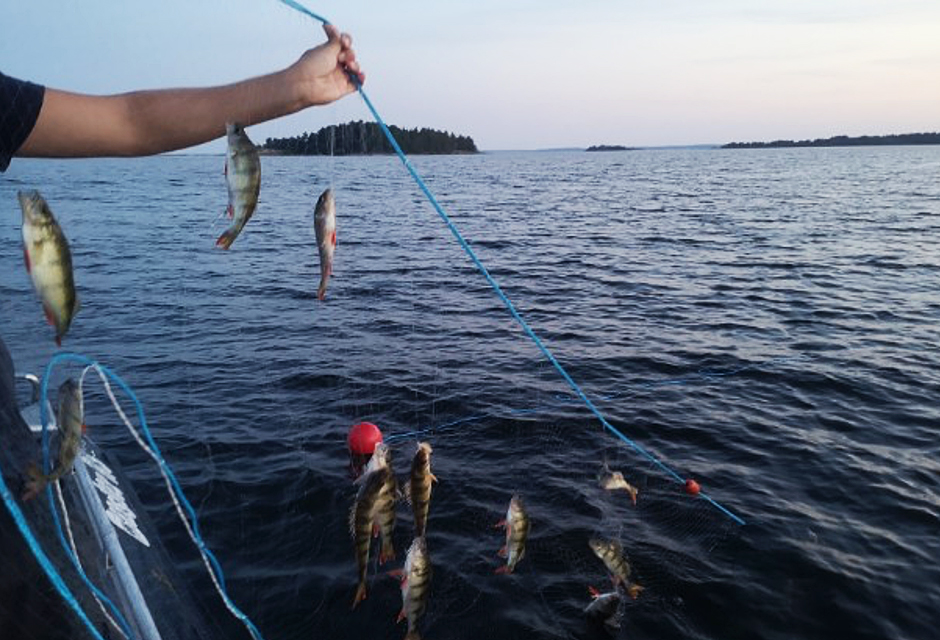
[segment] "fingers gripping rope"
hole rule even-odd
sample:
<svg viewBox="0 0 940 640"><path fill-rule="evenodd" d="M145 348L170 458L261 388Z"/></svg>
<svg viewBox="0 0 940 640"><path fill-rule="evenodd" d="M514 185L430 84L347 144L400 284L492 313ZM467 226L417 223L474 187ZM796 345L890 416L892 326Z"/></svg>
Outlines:
<svg viewBox="0 0 940 640"><path fill-rule="evenodd" d="M607 421L605 417L574 380L524 319L509 298L502 290L457 228L408 159L363 89L359 79L353 74L349 74L350 79L404 166L462 248L486 280L512 316L544 356L554 367L573 391L606 429L654 464L681 485L685 485L685 479L637 443L629 438ZM278 0L287 6L324 24L330 24L328 20L304 7L294 0ZM707 501L738 524L744 525L745 521L715 501L702 491L699 496Z"/></svg>

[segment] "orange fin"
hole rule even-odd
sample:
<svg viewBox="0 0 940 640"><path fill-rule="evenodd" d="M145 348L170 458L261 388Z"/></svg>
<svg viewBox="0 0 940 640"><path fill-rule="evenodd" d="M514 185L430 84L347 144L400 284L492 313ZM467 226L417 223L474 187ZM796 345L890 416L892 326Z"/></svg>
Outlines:
<svg viewBox="0 0 940 640"><path fill-rule="evenodd" d="M237 233L235 233L230 230L226 230L217 240L216 245L223 249L228 250L234 242L237 236Z"/></svg>
<svg viewBox="0 0 940 640"><path fill-rule="evenodd" d="M380 552L379 559L379 564L384 564L387 562L395 560L396 556L395 553L394 548L386 549L383 548Z"/></svg>
<svg viewBox="0 0 940 640"><path fill-rule="evenodd" d="M358 604L367 597L365 581L358 585L357 589L352 606L352 609L355 609Z"/></svg>
<svg viewBox="0 0 940 640"><path fill-rule="evenodd" d="M23 248L23 253L25 265L27 272L30 273L31 271L31 264L27 248L24 243Z"/></svg>
<svg viewBox="0 0 940 640"><path fill-rule="evenodd" d="M335 229L331 235L331 244L335 247L337 244L337 237Z"/></svg>
<svg viewBox="0 0 940 640"><path fill-rule="evenodd" d="M505 545L498 550L497 555L504 558L508 556L507 548Z"/></svg>
<svg viewBox="0 0 940 640"><path fill-rule="evenodd" d="M26 489L22 496L22 501L27 502L39 495L39 494L45 486L45 482L28 482L26 485Z"/></svg>
<svg viewBox="0 0 940 640"><path fill-rule="evenodd" d="M47 479L42 473L37 465L34 463L29 465L26 472L29 479L26 481L25 490L22 496L24 502L31 500L39 494L45 487L47 483Z"/></svg>
<svg viewBox="0 0 940 640"><path fill-rule="evenodd" d="M399 623L403 621L407 618L407 616L404 609L402 609L399 613L396 619L396 623Z"/></svg>
<svg viewBox="0 0 940 640"><path fill-rule="evenodd" d="M494 572L496 574L508 574L512 573L512 571L509 567L508 565L502 565L498 567L497 567Z"/></svg>

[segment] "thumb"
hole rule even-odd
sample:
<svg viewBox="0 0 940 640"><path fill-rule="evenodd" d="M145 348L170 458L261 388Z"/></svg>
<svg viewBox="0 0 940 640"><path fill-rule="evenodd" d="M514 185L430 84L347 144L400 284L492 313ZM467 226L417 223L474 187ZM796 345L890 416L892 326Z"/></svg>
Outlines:
<svg viewBox="0 0 940 640"><path fill-rule="evenodd" d="M330 44L334 44L339 42L340 37L340 33L338 29L333 25L329 23L323 23L323 29L327 37Z"/></svg>

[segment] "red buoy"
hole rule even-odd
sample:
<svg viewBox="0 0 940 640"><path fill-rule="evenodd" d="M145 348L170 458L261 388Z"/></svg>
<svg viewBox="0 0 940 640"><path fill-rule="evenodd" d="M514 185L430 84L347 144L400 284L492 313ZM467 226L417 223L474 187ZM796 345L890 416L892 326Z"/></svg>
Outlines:
<svg viewBox="0 0 940 640"><path fill-rule="evenodd" d="M377 444L383 441L383 437L381 432L377 426L368 422L362 422L351 427L348 436L348 444L349 452L354 455L372 455Z"/></svg>
<svg viewBox="0 0 940 640"><path fill-rule="evenodd" d="M699 495L700 491L700 485L695 480L690 478L686 480L685 484L685 488L686 492L690 495L695 496Z"/></svg>
<svg viewBox="0 0 940 640"><path fill-rule="evenodd" d="M383 442L383 435L377 426L367 421L351 426L348 436L347 441L350 458L350 471L353 478L357 479L373 454L377 444Z"/></svg>

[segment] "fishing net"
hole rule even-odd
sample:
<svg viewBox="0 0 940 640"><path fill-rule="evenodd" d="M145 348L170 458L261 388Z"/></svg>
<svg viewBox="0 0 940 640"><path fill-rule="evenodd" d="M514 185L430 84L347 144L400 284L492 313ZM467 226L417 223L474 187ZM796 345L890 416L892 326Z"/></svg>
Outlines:
<svg viewBox="0 0 940 640"><path fill-rule="evenodd" d="M304 465L300 478L286 461L282 481L291 500L287 512L245 510L242 547L267 565L275 555L286 574L298 563L308 563L291 596L272 602L267 623L291 636L313 626L331 637L401 636L393 621L401 603L397 586L372 554L368 600L349 612L355 581L355 564L346 516L356 492L348 473L344 439L350 426L364 420L379 424L392 448L393 465L403 480L418 440L433 444L432 468L441 482L434 488L428 534L434 573L431 603L423 625L427 636L570 637L598 632L584 621L582 610L590 601L588 586L610 590L605 569L586 544L591 537L620 540L645 591L635 601L623 599L624 626L660 628L663 615L671 616L676 637L689 631L683 604L687 589L721 570L711 563L712 551L741 526L713 505L691 496L659 465L605 429L525 335L409 181L390 158L274 159L305 164L321 176L333 173L341 222L336 274L325 304L312 300L317 266L312 262L285 287L309 316L295 339L316 334L300 362L267 358L263 370L252 364L252 381L267 381L252 403L264 400L271 424L288 425L276 435ZM622 359L641 372L646 361L628 338L594 334L592 322L554 311L559 303L572 312L573 297L557 298L558 273L542 266L572 258L550 239L527 248L525 241L538 232L531 221L550 226L582 210L578 196L565 203L507 197L506 192L539 193L540 174L528 167L464 157L412 160L438 191L479 256L550 340L564 345L560 354L615 425L631 425L650 439L658 428L680 433L683 427L644 407L694 404L709 398L708 388L743 370L713 368L722 358L683 364L649 376L609 377ZM504 535L494 527L514 494L521 495L534 525L525 558L512 576L495 575ZM636 506L625 493L602 490L597 479L605 462L640 489ZM400 504L395 538L399 567L411 539L411 517L406 504ZM693 455L701 473L728 473L700 450ZM287 583L269 579L248 597L282 591ZM311 604L301 612L290 605L299 599Z"/></svg>
<svg viewBox="0 0 940 640"><path fill-rule="evenodd" d="M706 637L687 595L734 571L726 550L741 530L736 515L684 490L686 472L717 493L737 469L714 456L715 442L690 442L682 416L699 414L704 422L723 410L722 394L714 390L774 367L765 340L741 338L735 354L682 345L685 318L669 318L669 278L630 261L633 238L675 229L632 227L628 213L656 206L641 189L621 209L610 211L614 186L583 159L568 161L559 175L553 158L475 155L411 159L473 251L571 378L568 382L522 328L395 157L384 155L365 128L329 126L371 118L362 103L352 99L304 122L310 130L328 132L330 153L313 157L264 156L259 210L230 252L212 250L225 200L221 158L189 157L55 164L51 170L24 161L2 185L3 208L12 209L16 188L40 188L68 231L84 300L73 346L113 367L136 386L167 461L173 466L228 577L225 590L267 638L403 637L398 583L385 572L400 567L411 540L412 515L404 501L397 506L396 561L380 567L372 547L367 601L350 611L357 575L347 516L355 498L345 441L349 426L365 420L379 425L392 449L393 466L403 481L418 441L431 442L434 486L427 537L434 574L422 636L457 638L602 637L606 632L585 622L589 586L611 591L607 570L587 545L591 537L620 541L643 593L623 600L620 637ZM95 441L119 457L178 570L190 581L215 629L233 630L191 541L167 505L158 469L132 444L99 389L88 397ZM324 303L315 299L319 272L311 214L318 195L329 186L336 192L339 232L335 272ZM520 496L533 523L524 558L511 575L496 575L505 534L494 527L514 494ZM35 302L25 277L1 282L10 313L35 320ZM618 471L639 491L635 505L624 490L605 490L597 480L604 467ZM676 335L675 349L654 359L643 349L645 332ZM650 310L625 324L618 300L625 295L641 297ZM34 344L35 322L27 329L5 324L10 344ZM14 349L22 368L39 372L46 353ZM11 265L19 252L10 233L1 258ZM353 138L365 155L341 154ZM161 239L154 251L144 250L143 237ZM607 425L584 403L590 398ZM80 373L65 367L58 379ZM322 135L311 145L326 150Z"/></svg>

